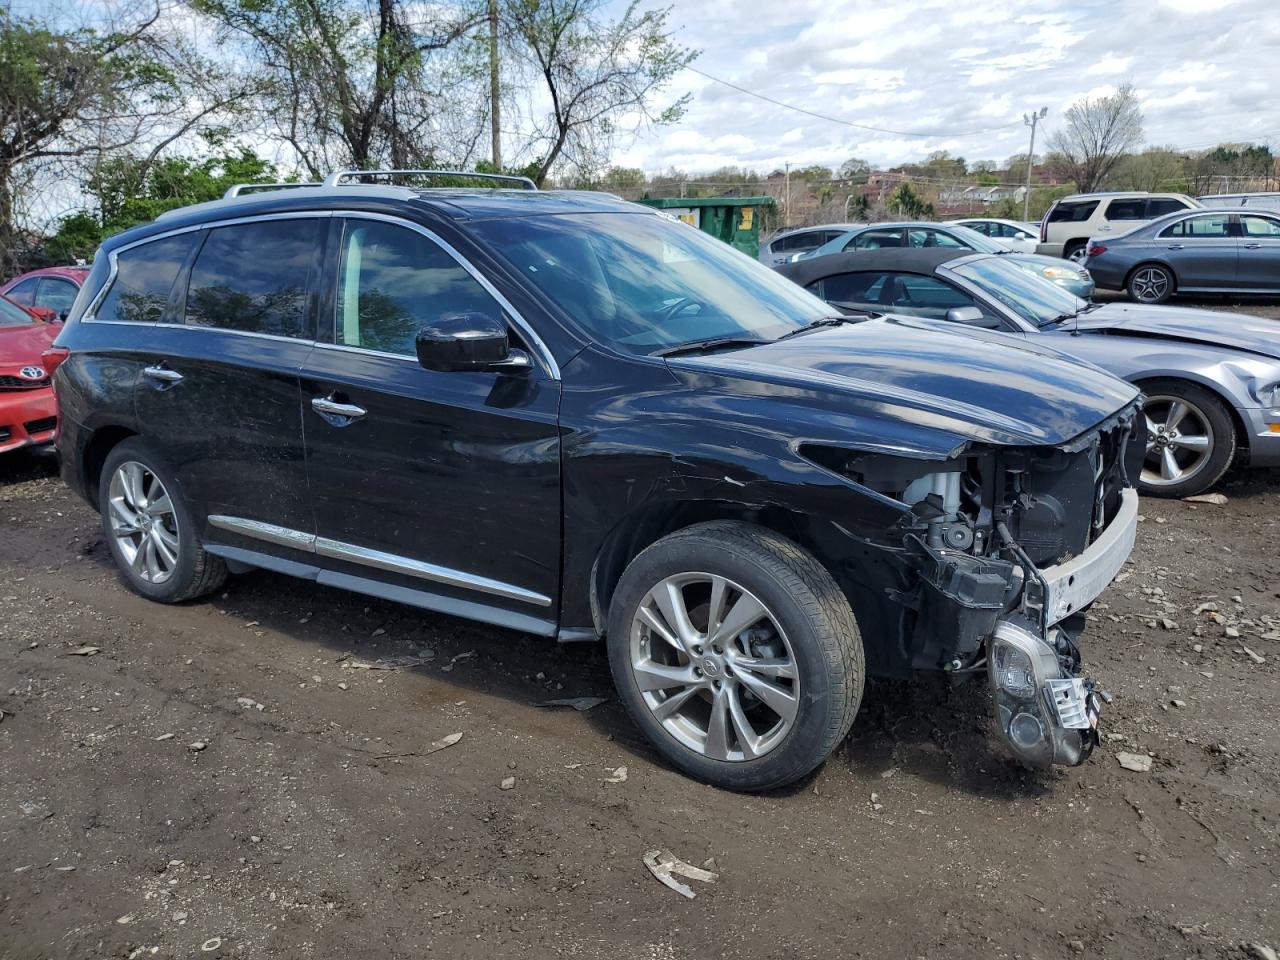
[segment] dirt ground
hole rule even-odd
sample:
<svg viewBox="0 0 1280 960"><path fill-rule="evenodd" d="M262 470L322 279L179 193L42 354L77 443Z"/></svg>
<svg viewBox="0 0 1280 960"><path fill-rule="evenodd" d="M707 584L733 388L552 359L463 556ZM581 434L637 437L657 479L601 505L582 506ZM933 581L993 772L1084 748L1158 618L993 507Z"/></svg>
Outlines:
<svg viewBox="0 0 1280 960"><path fill-rule="evenodd" d="M817 774L787 791L749 798L700 785L663 766L612 699L588 712L536 707L544 699L612 694L602 653L467 623L264 573L233 578L222 593L184 606L160 607L125 591L114 575L94 514L63 487L49 458L0 459L0 957L420 958L425 956L622 958L765 957L1243 958L1280 946L1280 472L1235 476L1225 506L1146 500L1135 556L1091 614L1085 658L1116 701L1105 716L1106 741L1084 767L1032 775L1005 758L987 732L988 698L981 683L955 687L939 680L870 685L852 734ZM713 858L721 879L687 901L659 884L640 862L652 848L667 848L691 864ZM1149 773L1121 768L1118 751L1151 755ZM462 739L433 753L429 745L453 733Z"/></svg>

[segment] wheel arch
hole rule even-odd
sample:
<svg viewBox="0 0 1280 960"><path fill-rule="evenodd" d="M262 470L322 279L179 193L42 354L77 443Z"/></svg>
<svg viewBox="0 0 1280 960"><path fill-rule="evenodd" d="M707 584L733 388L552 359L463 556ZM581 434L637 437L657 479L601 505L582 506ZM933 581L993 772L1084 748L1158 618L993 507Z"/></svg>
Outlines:
<svg viewBox="0 0 1280 960"><path fill-rule="evenodd" d="M112 449L128 438L138 436L137 431L119 424L107 424L94 429L85 444L81 455L80 470L81 474L80 478L87 496L93 508L100 510L99 495L99 488L102 469Z"/></svg>

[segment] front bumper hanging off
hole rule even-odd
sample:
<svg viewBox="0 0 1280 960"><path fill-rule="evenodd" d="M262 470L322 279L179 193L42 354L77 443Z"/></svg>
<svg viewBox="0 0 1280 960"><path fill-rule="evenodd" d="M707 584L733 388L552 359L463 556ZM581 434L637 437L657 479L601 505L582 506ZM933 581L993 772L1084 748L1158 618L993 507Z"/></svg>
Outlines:
<svg viewBox="0 0 1280 960"><path fill-rule="evenodd" d="M1110 524L1082 554L1062 564L1039 571L1040 603L1034 617L1023 614L999 621L988 645L988 672L995 700L997 727L1016 757L1039 768L1056 764L1076 765L1085 761L1096 742L1101 700L1092 680L1074 676L1075 664L1064 652L1072 649L1071 641L1057 624L1091 604L1120 572L1133 547L1136 537L1138 497L1134 489L1125 489L1120 506Z"/></svg>

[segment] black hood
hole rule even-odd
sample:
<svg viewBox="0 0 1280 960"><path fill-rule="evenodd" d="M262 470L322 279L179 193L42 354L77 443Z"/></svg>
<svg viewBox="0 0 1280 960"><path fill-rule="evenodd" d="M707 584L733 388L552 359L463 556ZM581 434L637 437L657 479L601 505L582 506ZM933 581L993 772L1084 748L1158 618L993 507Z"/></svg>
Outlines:
<svg viewBox="0 0 1280 960"><path fill-rule="evenodd" d="M745 380L765 385L762 395L791 408L798 436L811 435L815 426L832 427L833 417L849 422L868 441L860 446L922 457L948 456L968 442L1008 445L1056 446L1078 436L1135 400L1137 388L1096 367L1009 335L965 328L958 332L948 323L912 318L886 318L818 330L790 339L707 356L671 358L668 363L677 374L714 376L723 379L725 391L741 391Z"/></svg>

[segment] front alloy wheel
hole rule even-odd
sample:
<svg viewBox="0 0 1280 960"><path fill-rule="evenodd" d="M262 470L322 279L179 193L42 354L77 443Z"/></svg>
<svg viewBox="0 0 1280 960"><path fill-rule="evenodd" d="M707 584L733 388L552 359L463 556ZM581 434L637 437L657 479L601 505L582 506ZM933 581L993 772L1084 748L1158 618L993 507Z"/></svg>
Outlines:
<svg viewBox="0 0 1280 960"><path fill-rule="evenodd" d="M792 649L776 618L758 598L730 579L709 573L688 573L665 578L650 590L636 611L631 632L631 667L646 706L672 737L691 750L718 761L742 761L764 756L784 740L796 719L801 689Z"/></svg>
<svg viewBox="0 0 1280 960"><path fill-rule="evenodd" d="M111 476L108 503L108 523L119 553L133 574L146 583L160 585L171 579L178 564L180 544L178 524L171 499L160 479L143 464L131 460L120 464Z"/></svg>
<svg viewBox="0 0 1280 960"><path fill-rule="evenodd" d="M777 788L806 775L823 762L848 731L858 707L863 687L864 658L860 635L847 598L827 570L810 552L778 533L753 524L726 520L695 524L660 539L637 555L623 572L610 598L607 642L610 666L621 702L657 750L676 767L700 779L728 789L754 791Z"/></svg>

